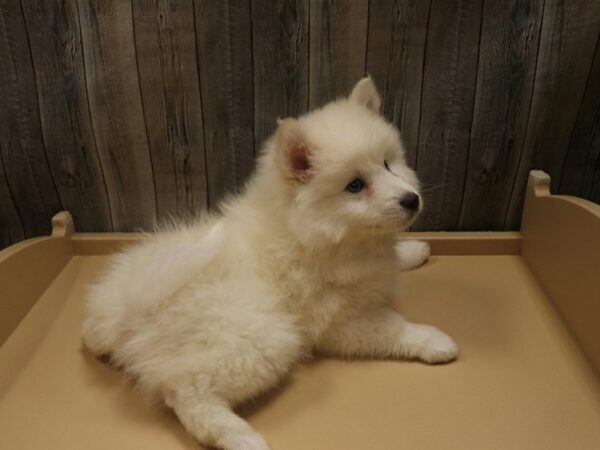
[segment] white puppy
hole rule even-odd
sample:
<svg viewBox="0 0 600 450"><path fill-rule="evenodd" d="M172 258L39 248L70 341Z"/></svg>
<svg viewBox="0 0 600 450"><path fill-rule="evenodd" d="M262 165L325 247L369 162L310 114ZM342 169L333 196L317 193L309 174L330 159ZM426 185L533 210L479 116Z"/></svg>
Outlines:
<svg viewBox="0 0 600 450"><path fill-rule="evenodd" d="M391 305L400 270L423 263L429 250L424 243L397 244L398 233L412 223L422 207L417 176L407 165L397 130L379 115L380 99L371 78L363 78L348 96L299 118L281 120L274 136L266 143L255 172L242 194L224 203L221 215L160 231L115 258L102 279L92 289L87 301L82 335L86 346L96 354L108 354L149 396L162 400L176 412L184 427L202 443L229 450L269 448L264 439L231 409L273 387L290 371L296 362L315 351L343 357L418 358L431 364L455 359L458 350L452 339L434 327L407 322Z"/></svg>

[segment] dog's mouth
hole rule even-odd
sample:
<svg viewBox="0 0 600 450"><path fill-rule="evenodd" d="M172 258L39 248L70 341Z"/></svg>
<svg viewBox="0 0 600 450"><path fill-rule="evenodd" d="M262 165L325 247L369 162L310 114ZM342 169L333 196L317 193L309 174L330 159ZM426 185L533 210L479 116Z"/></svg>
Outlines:
<svg viewBox="0 0 600 450"><path fill-rule="evenodd" d="M370 226L371 229L378 230L382 232L396 232L401 231L409 227L417 218L419 211L412 212L414 213L403 215L397 215L383 218L385 219Z"/></svg>

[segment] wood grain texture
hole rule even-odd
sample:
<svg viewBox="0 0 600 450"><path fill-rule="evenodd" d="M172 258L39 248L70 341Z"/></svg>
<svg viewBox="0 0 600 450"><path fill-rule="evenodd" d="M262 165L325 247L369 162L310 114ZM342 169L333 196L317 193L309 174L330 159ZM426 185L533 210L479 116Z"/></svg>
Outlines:
<svg viewBox="0 0 600 450"><path fill-rule="evenodd" d="M254 167L254 130L252 44L251 16L249 3L242 4L228 0L216 2L207 0L196 0L194 4L199 73L204 115L204 128L209 204L212 208L227 194L239 191Z"/></svg>
<svg viewBox="0 0 600 450"><path fill-rule="evenodd" d="M422 95L416 167L423 186L425 205L424 211L413 229L436 230L447 230L456 229L458 222L465 176L474 103L483 0L432 0L425 54Z"/></svg>
<svg viewBox="0 0 600 450"><path fill-rule="evenodd" d="M364 76L365 69L369 0L355 0L350 2L341 0L310 0L309 104L310 108L318 107L337 97L348 95L356 82Z"/></svg>
<svg viewBox="0 0 600 450"><path fill-rule="evenodd" d="M580 196L600 204L600 37L596 44L595 54L593 64L588 77L587 84L570 140L567 153L562 172L559 193Z"/></svg>
<svg viewBox="0 0 600 450"><path fill-rule="evenodd" d="M484 2L477 85L466 178L458 227L465 230L504 230L505 216L511 197L514 178L518 168L521 150L525 139L534 82L543 6L543 2L535 1L512 0L505 2Z"/></svg>
<svg viewBox="0 0 600 450"><path fill-rule="evenodd" d="M3 162L0 153L0 248L3 248L21 240L25 239L25 232L16 206L8 185Z"/></svg>
<svg viewBox="0 0 600 450"><path fill-rule="evenodd" d="M552 190L556 191L560 181L563 164L588 78L600 29L600 2L590 2L586 0L545 0L543 21L538 54L536 74L526 136L524 140L517 172L514 177L514 184L506 216L505 229L518 229L521 217L528 174L531 169L544 170L552 178ZM600 78L595 81L600 84Z"/></svg>
<svg viewBox="0 0 600 450"><path fill-rule="evenodd" d="M46 234L50 231L49 218L62 208L49 166L42 135L38 105L38 99L29 43L20 3L14 1L0 0L0 152L3 162L6 185L2 191L10 190L20 217L27 237ZM10 210L11 206L7 203L2 209Z"/></svg>
<svg viewBox="0 0 600 450"><path fill-rule="evenodd" d="M78 231L112 231L112 223L104 179L98 156L89 110L86 87L78 12L75 0L59 1L51 0L42 2L22 1L35 71L41 122L41 129L53 178L64 209L71 211Z"/></svg>
<svg viewBox="0 0 600 450"><path fill-rule="evenodd" d="M207 207L206 173L203 130L202 107L197 69L193 7L192 1L175 2L167 0L133 0L133 16L137 59L148 139L151 153L159 219L172 214L179 215Z"/></svg>
<svg viewBox="0 0 600 450"><path fill-rule="evenodd" d="M136 228L150 228L156 217L156 198L137 70L131 6L129 2L114 0L100 0L88 1L78 0L87 85L92 122L109 198L113 223L116 230L128 230Z"/></svg>
<svg viewBox="0 0 600 450"><path fill-rule="evenodd" d="M416 166L423 77L424 54L430 11L430 0L371 0L369 7L369 20L367 62L367 70L374 78L383 97L382 110L387 119L397 125L400 130L407 154L407 160L412 167Z"/></svg>
<svg viewBox="0 0 600 450"><path fill-rule="evenodd" d="M274 3L267 0L253 0L251 4L252 10L252 40L253 44L255 141L257 151L276 128L276 119L300 115L308 110L308 67L309 33L308 0L302 0Z"/></svg>
<svg viewBox="0 0 600 450"><path fill-rule="evenodd" d="M63 208L69 208L80 231L149 229L154 219L216 207L225 195L239 192L252 171L257 151L275 128L277 117L295 116L347 93L367 70L383 95L382 114L400 128L409 161L423 180L426 209L414 230L517 230L528 169L541 168L552 174L553 190L600 202L600 2L584 0L350 0L288 0L284 2L216 0L0 0L0 246L49 232L51 215Z"/></svg>

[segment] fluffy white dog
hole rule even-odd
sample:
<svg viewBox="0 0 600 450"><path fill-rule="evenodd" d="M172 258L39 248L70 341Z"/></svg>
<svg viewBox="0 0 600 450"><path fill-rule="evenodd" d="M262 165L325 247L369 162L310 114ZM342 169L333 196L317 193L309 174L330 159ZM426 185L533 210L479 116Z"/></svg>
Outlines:
<svg viewBox="0 0 600 450"><path fill-rule="evenodd" d="M117 256L87 297L83 333L84 344L96 354L107 354L150 396L161 400L175 411L185 428L202 443L229 450L268 450L267 442L231 409L275 386L303 358L315 351L340 357L417 358L429 363L447 362L457 357L457 347L450 337L432 326L410 323L391 307L391 301L400 270L421 264L427 257L428 245L413 241L398 243L399 232L411 224L422 207L417 176L407 166L398 131L379 115L380 98L370 77L360 80L348 98L340 99L299 118L281 120L274 136L266 143L255 172L242 194L226 202L219 216L208 216L192 224L170 226Z"/></svg>

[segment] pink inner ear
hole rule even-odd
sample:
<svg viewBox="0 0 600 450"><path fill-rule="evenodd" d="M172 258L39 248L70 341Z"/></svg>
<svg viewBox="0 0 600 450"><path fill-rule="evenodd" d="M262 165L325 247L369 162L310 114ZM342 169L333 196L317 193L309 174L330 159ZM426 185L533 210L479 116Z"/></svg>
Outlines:
<svg viewBox="0 0 600 450"><path fill-rule="evenodd" d="M290 161L293 171L297 173L301 173L307 171L310 167L310 162L308 158L310 151L306 145L302 143L296 143L291 147L290 152Z"/></svg>

